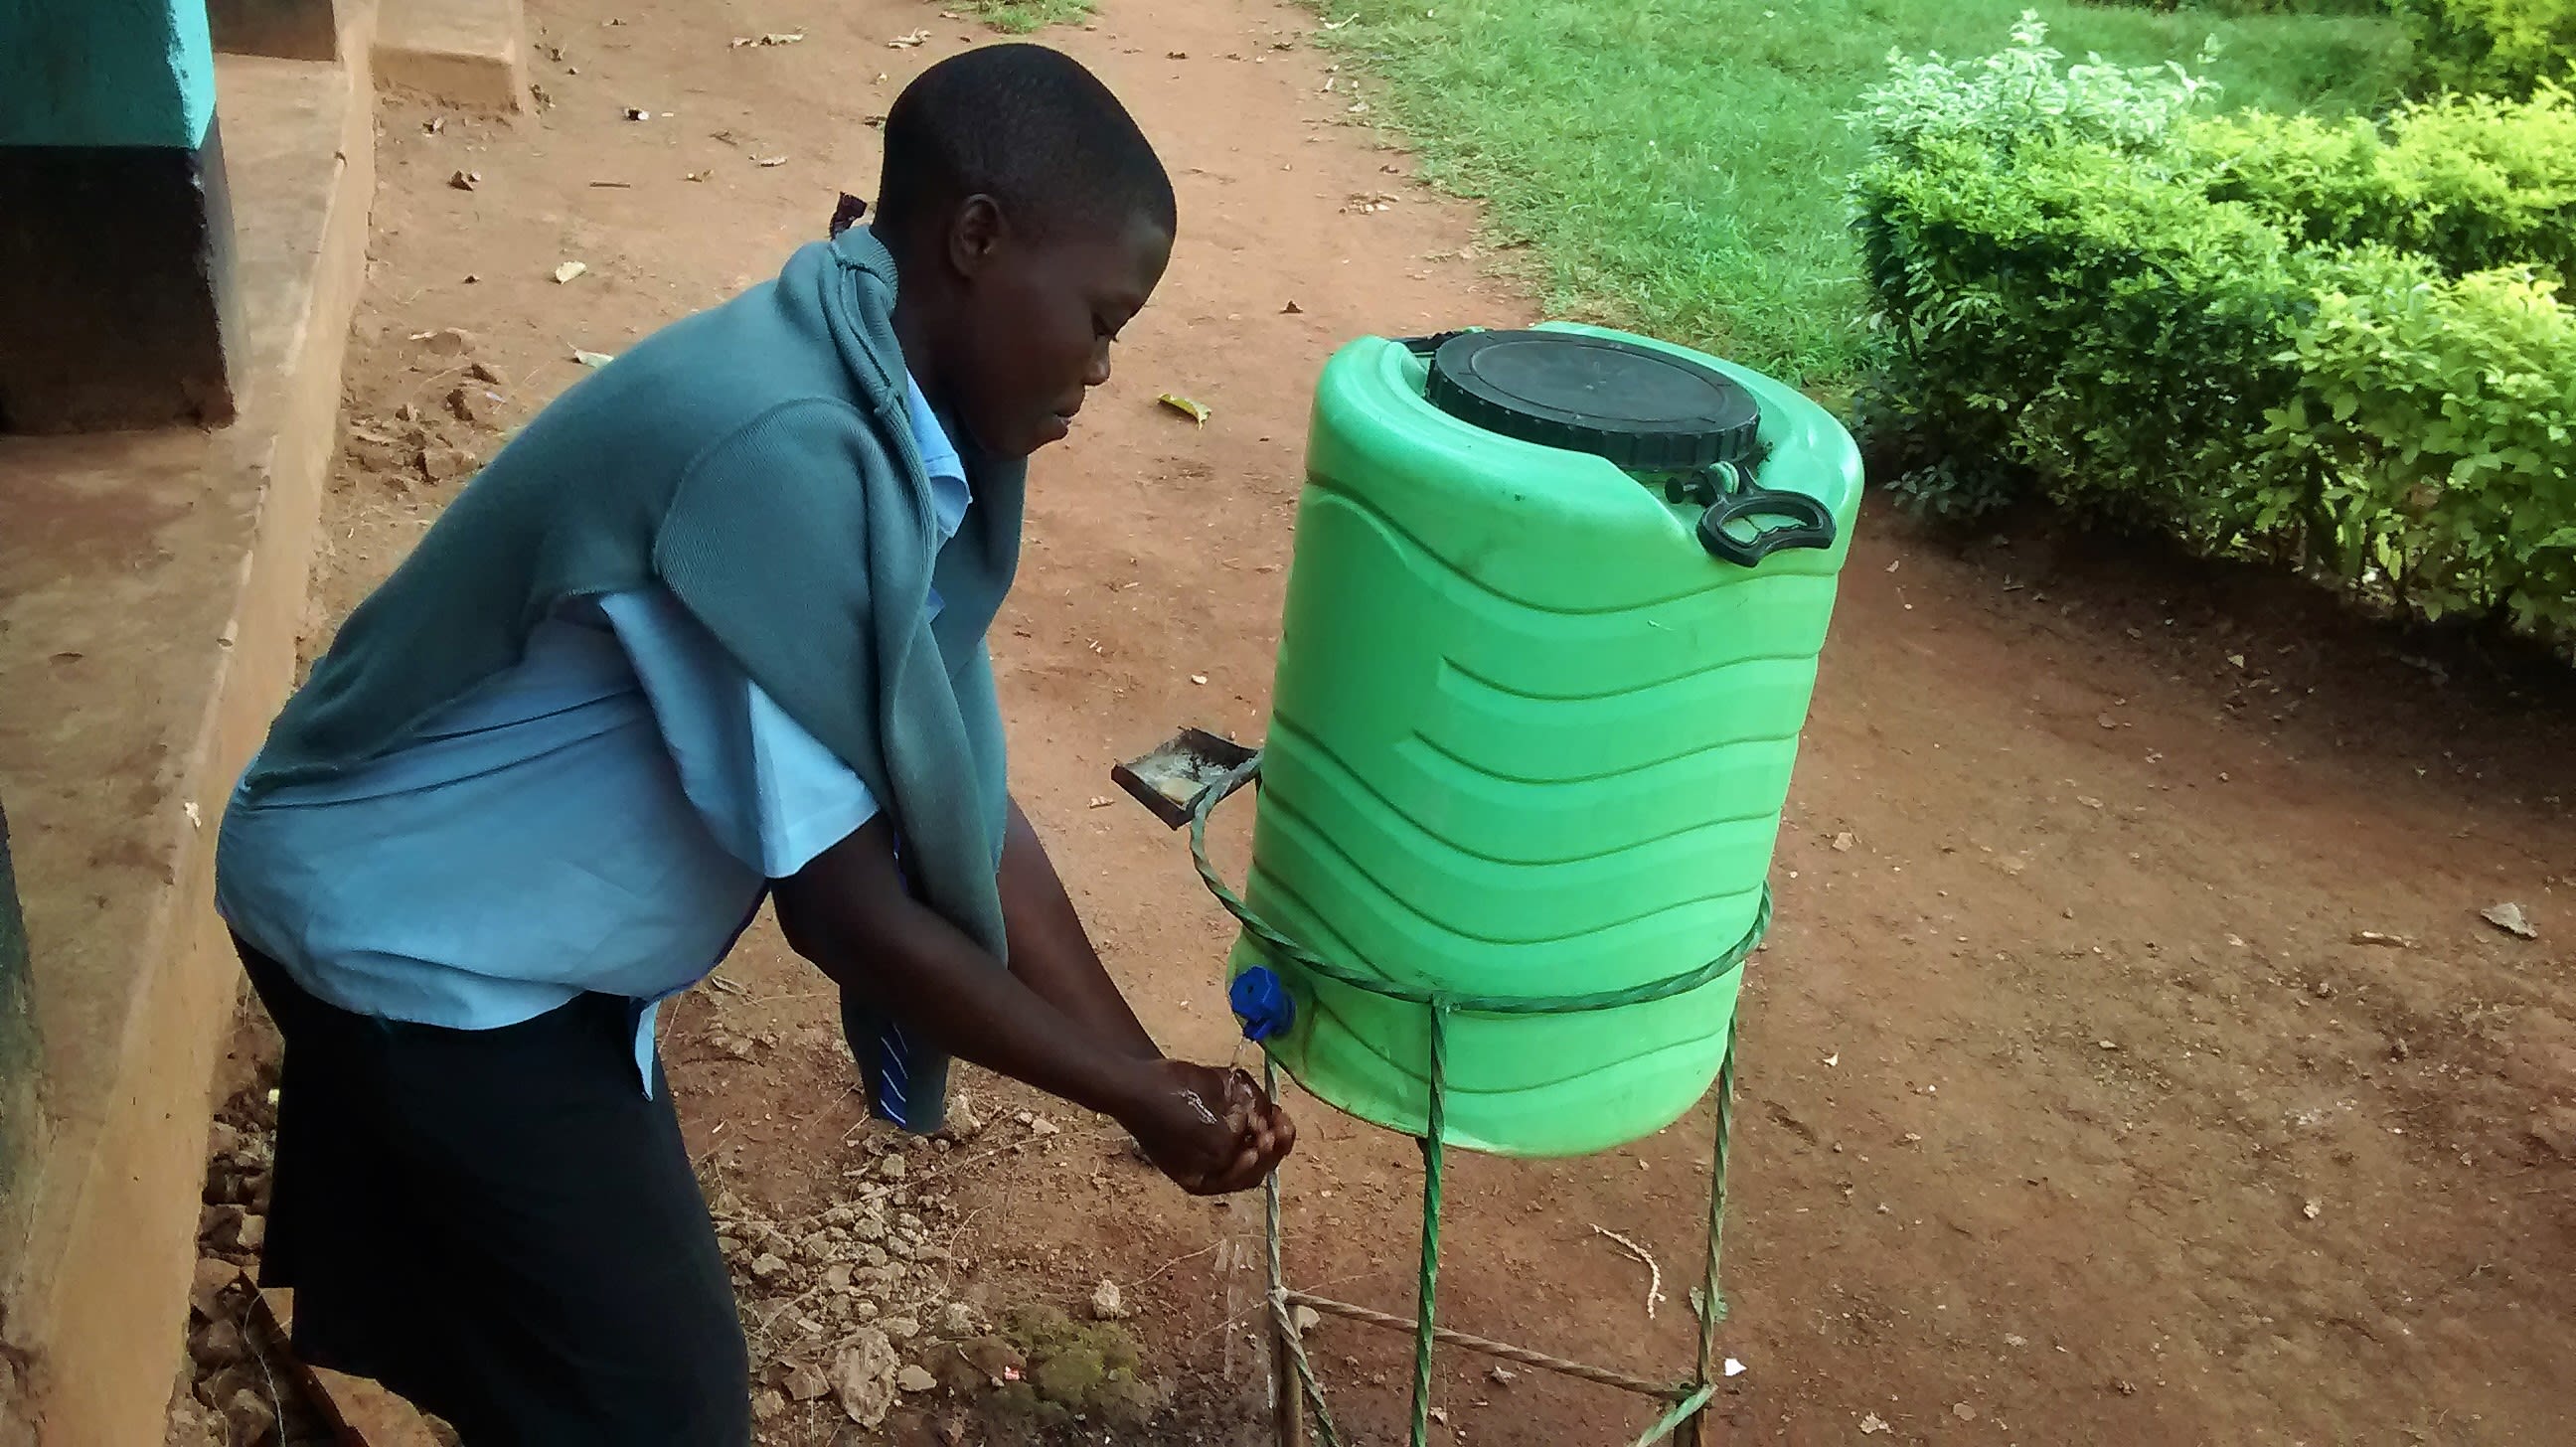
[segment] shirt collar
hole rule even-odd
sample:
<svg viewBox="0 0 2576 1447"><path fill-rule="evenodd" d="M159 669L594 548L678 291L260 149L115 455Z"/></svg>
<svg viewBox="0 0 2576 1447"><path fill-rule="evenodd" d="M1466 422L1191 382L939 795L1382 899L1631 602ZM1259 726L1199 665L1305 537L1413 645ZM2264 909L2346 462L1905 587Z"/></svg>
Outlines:
<svg viewBox="0 0 2576 1447"><path fill-rule="evenodd" d="M972 499L961 457L915 378L907 371L906 401L908 420L930 484L934 512L943 535L954 536Z"/></svg>
<svg viewBox="0 0 2576 1447"><path fill-rule="evenodd" d="M964 478L964 468L959 455L946 430L929 404L919 382L908 373L906 399L908 418L927 473L933 477Z"/></svg>

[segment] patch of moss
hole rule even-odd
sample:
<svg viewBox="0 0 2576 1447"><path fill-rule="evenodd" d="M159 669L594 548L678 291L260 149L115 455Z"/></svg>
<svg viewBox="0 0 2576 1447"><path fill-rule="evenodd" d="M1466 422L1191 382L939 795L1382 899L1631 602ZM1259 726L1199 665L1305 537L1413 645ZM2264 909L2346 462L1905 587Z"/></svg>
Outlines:
<svg viewBox="0 0 2576 1447"><path fill-rule="evenodd" d="M1060 1404L1043 1399L1030 1381L1010 1382L994 1391L985 1399L987 1411L998 1422L1041 1430L1065 1427L1072 1423L1073 1413Z"/></svg>
<svg viewBox="0 0 2576 1447"><path fill-rule="evenodd" d="M1161 1407L1159 1393L1141 1377L1142 1356L1134 1336L1122 1327L1106 1323L1077 1323L1060 1310L1043 1304L1013 1308L1003 1323L1002 1336L1024 1353L1030 1364L1027 1379L995 1393L995 1406L1042 1420L1048 1407L1065 1416L1077 1414L1105 1425L1129 1429L1145 1426Z"/></svg>

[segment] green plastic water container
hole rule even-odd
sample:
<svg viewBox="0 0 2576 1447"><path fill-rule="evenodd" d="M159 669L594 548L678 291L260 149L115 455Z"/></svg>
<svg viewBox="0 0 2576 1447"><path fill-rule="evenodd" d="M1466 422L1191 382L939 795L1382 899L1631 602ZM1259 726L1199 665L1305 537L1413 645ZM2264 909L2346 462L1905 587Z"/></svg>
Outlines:
<svg viewBox="0 0 2576 1447"><path fill-rule="evenodd" d="M1744 939L1760 912L1781 813L1861 489L1857 449L1826 411L1783 384L1681 347L1597 329L1561 326L1349 344L1325 368L1314 407L1246 897L1256 913L1318 955L1369 977L1481 995L1561 998L1685 976ZM1512 1156L1599 1151L1670 1125L1709 1088L1722 1062L1741 976L1737 971L1668 999L1581 1014L1453 1016L1448 1033L1446 1135L1453 1143ZM1429 1011L1304 972L1245 936L1231 969L1269 965L1287 985L1297 1020L1268 1047L1306 1090L1356 1117L1418 1136L1426 1130Z"/></svg>

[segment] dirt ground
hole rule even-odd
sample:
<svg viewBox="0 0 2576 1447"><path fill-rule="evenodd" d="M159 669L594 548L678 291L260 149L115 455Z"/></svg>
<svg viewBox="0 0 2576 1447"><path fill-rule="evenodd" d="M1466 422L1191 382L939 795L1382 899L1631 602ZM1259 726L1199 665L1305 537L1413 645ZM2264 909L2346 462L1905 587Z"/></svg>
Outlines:
<svg viewBox="0 0 2576 1447"><path fill-rule="evenodd" d="M2337 620L2294 590L2034 528L1968 540L1927 537L1874 513L1852 556L1778 863L1779 928L1748 973L1722 1350L1746 1364L1720 1397L1721 1440L2059 1443L2550 1443L2576 1440L2573 1163L2576 1159L2575 695L2562 674ZM1269 0L1109 0L1093 25L1050 33L1126 96L1175 171L1184 219L1169 280L1118 354L1119 378L1033 478L1027 571L996 637L1019 790L1144 1018L1173 1050L1224 1060L1236 1051L1218 980L1226 936L1172 835L1112 792L1107 771L1185 722L1260 737L1311 379L1341 339L1531 317L1465 208L1421 191L1305 36L1315 17ZM372 257L312 618L315 641L418 535L473 461L600 353L763 276L874 176L877 117L911 73L987 33L915 0L530 0L545 111L511 125L399 103L385 111ZM1075 1307L1112 1279L1170 1409L1131 1442L1255 1441L1265 1389L1253 1340L1257 1211L1182 1199L1127 1154L1114 1128L1055 1107L1052 1136L1009 1114L1046 1104L979 1080L987 1138L914 1158L940 1180L949 1293L988 1319L1029 1301ZM1452 1173L1443 1310L1461 1328L1657 1373L1683 1365L1710 1134L1706 1115L1597 1158L1536 1165L1462 1158ZM763 930L666 1017L665 1051L703 1172L733 1213L819 1218L873 1168L823 982ZM1305 1102L1289 1190L1288 1269L1309 1290L1409 1311L1417 1161L1410 1146ZM1438 1440L1547 1446L1627 1441L1651 1415L1631 1398L1461 1361L1441 1377ZM1398 1441L1399 1343L1328 1321L1313 1339L1339 1418L1365 1442ZM998 1427L924 1407L891 1440L971 1441ZM834 1441L818 1402L776 1412L767 1441ZM1649 1315L1647 1270L1594 1228L1633 1238L1660 1266L1666 1299ZM2510 938L2478 912L2512 899L2540 940ZM1152 402L1168 389L1214 408L1203 430Z"/></svg>

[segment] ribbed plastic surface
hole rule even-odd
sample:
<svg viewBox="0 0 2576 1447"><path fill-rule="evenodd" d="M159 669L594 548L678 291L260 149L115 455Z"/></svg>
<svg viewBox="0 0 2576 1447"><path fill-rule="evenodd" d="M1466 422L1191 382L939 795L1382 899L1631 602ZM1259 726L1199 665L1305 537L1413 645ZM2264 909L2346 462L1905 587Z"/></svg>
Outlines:
<svg viewBox="0 0 2576 1447"><path fill-rule="evenodd" d="M1490 995L1560 995L1610 989L1685 973L1733 944L1754 919L1861 490L1857 450L1824 410L1781 384L1698 354L1755 393L1762 410L1763 485L1811 492L1837 515L1842 540L1831 549L1782 552L1749 570L1714 559L1693 537L1699 512L1599 459L1486 433L1425 403L1425 365L1395 343L1371 338L1338 353L1317 389L1247 895L1256 910L1319 953L1374 974ZM1450 1139L1506 1155L1562 1155L1601 1150L1669 1125L1706 1091L1719 1065L1738 977L1669 1000L1580 1016L1456 1018L1449 1043ZM1306 1089L1348 1113L1407 1133L1422 1131L1427 1069L1424 1011L1309 977L1243 943L1233 964L1277 967L1300 1005L1297 1027L1272 1046Z"/></svg>

